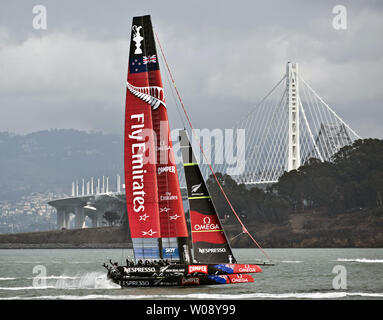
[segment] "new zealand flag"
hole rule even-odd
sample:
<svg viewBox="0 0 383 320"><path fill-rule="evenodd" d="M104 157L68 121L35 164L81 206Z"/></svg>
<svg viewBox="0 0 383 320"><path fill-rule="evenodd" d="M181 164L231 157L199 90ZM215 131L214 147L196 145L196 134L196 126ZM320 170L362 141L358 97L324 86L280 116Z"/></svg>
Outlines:
<svg viewBox="0 0 383 320"><path fill-rule="evenodd" d="M146 72L148 71L147 66L147 64L144 64L143 61L143 56L141 55L139 55L135 57L130 59L129 62L130 73L137 73Z"/></svg>

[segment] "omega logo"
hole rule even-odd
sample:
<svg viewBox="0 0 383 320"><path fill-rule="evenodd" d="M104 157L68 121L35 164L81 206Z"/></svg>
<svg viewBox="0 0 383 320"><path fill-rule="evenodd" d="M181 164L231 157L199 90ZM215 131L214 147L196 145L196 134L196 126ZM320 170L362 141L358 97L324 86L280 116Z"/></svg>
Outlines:
<svg viewBox="0 0 383 320"><path fill-rule="evenodd" d="M194 230L197 231L205 231L216 230L220 229L220 225L219 227L218 223L211 222L211 217L207 217L209 216L205 217L204 217L202 221L203 221L203 224L195 224L194 226Z"/></svg>
<svg viewBox="0 0 383 320"><path fill-rule="evenodd" d="M203 219L203 223L206 224L210 224L211 220L210 217L206 217Z"/></svg>

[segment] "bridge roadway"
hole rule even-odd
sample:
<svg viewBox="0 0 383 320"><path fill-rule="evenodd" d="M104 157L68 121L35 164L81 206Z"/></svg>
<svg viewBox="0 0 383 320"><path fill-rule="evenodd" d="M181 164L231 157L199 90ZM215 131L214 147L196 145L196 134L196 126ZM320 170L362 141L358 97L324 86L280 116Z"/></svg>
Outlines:
<svg viewBox="0 0 383 320"><path fill-rule="evenodd" d="M108 211L117 212L121 219L126 212L126 201L125 192L110 192L108 193L101 193L97 194L63 198L50 201L48 204L56 209L57 213L57 228L60 229L64 228L69 229L69 225L71 214L75 214L75 219L74 228L83 228L87 216L92 220L92 227L103 227L105 224L104 214ZM187 201L187 194L186 189L181 188L182 199Z"/></svg>

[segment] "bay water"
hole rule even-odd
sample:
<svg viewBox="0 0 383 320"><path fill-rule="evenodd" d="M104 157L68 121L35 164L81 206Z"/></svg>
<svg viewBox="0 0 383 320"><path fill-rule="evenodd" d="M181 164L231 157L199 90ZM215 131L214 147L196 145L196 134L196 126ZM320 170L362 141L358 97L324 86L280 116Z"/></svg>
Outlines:
<svg viewBox="0 0 383 320"><path fill-rule="evenodd" d="M0 249L0 300L64 299L77 300L112 299L144 300L191 299L205 300L284 299L383 299L383 249L317 249L266 249L267 254L271 257L274 266L264 266L262 273L253 274L255 282L242 284L187 287L121 288L107 280L106 271L101 265L110 260L123 264L128 256L132 257L132 251L126 249ZM267 260L258 249L234 249L234 253L239 263L254 263Z"/></svg>

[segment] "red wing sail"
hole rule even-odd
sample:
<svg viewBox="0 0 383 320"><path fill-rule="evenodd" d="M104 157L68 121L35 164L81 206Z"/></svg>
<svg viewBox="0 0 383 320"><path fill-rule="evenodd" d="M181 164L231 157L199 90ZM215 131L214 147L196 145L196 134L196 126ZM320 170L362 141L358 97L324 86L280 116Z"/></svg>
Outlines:
<svg viewBox="0 0 383 320"><path fill-rule="evenodd" d="M194 255L194 259L199 263L235 263L235 259L220 222L211 198L198 165L195 158L185 130L180 130L180 144L184 166L185 176L187 185L190 210L191 227Z"/></svg>
<svg viewBox="0 0 383 320"><path fill-rule="evenodd" d="M170 137L170 133L166 108L161 105L158 109L152 110L153 126L157 136L157 179L159 202L160 219L162 243L162 254L163 258L171 260L189 261L189 251L187 242L188 240L188 234L179 183L174 154Z"/></svg>
<svg viewBox="0 0 383 320"><path fill-rule="evenodd" d="M136 259L157 259L161 258L184 261L187 247L187 229L171 141L163 87L150 16L133 17L127 87L125 133L125 178L128 213L135 255ZM148 160L141 166L142 174L134 176L134 167L135 161L140 165L141 156L136 153L145 154L144 160ZM140 190L143 195L134 195ZM144 144L142 138L146 139ZM158 241L160 237L163 241Z"/></svg>
<svg viewBox="0 0 383 320"><path fill-rule="evenodd" d="M146 53L146 44L144 32L145 25L142 17L133 17L127 84L125 120L125 150L124 155L126 199L129 222L133 244L135 259L160 259L160 250L159 239L161 235L159 216L159 212L157 188L157 179L155 159L155 137L153 133L152 115L151 111L152 107L147 98L149 91L140 88L149 88L148 66L142 62Z"/></svg>

